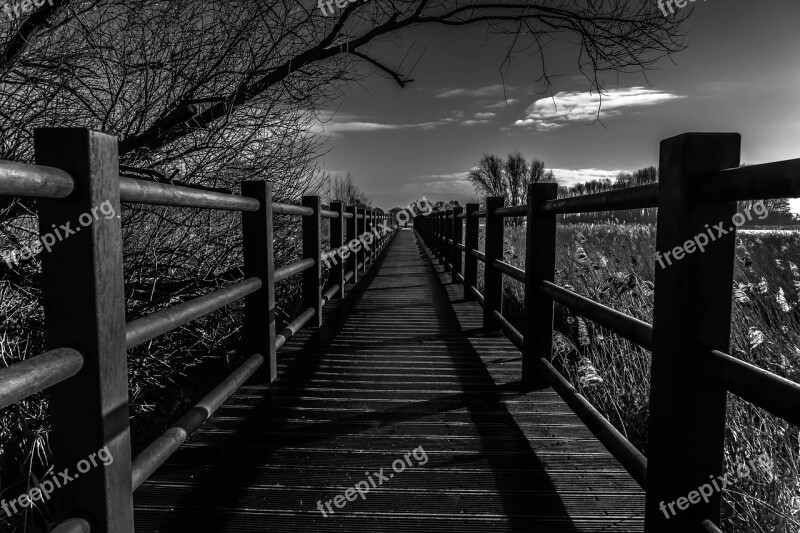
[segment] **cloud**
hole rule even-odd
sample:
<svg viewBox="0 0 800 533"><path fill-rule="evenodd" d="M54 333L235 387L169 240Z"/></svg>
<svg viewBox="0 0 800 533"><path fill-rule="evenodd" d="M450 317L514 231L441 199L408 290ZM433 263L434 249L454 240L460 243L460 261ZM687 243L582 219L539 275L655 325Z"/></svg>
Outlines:
<svg viewBox="0 0 800 533"><path fill-rule="evenodd" d="M481 113L476 113L474 116L475 119L487 119L492 118L496 116L496 114L492 112L483 112Z"/></svg>
<svg viewBox="0 0 800 533"><path fill-rule="evenodd" d="M569 186L579 183L608 178L614 180L619 173L628 171L622 170L607 170L590 168L586 169L563 169L553 168L552 170L560 185Z"/></svg>
<svg viewBox="0 0 800 533"><path fill-rule="evenodd" d="M505 90L510 90L510 87L506 87L502 84L495 84L474 89L458 88L445 90L436 95L437 98L448 98L460 96L468 96L478 98L482 98L496 96L502 96Z"/></svg>
<svg viewBox="0 0 800 533"><path fill-rule="evenodd" d="M341 133L360 132L368 132L407 129L416 129L429 130L450 123L457 122L456 118L446 118L435 121L416 123L397 124L373 122L365 120L361 116L345 114L335 114L331 112L321 112L318 117L310 126L312 133L322 133L333 135Z"/></svg>
<svg viewBox="0 0 800 533"><path fill-rule="evenodd" d="M506 100L501 100L495 103L486 106L487 109L493 109L509 107L514 104L518 103L518 99L511 98Z"/></svg>
<svg viewBox="0 0 800 533"><path fill-rule="evenodd" d="M465 126L471 126L479 124L486 124L490 121L486 120L474 120L470 119L465 121L460 122L460 125Z"/></svg>
<svg viewBox="0 0 800 533"><path fill-rule="evenodd" d="M540 131L545 131L564 126L571 122L591 122L598 118L603 119L622 115L623 111L630 108L656 105L676 99L684 98L686 96L640 87L605 90L603 94L584 92L559 92L551 98L538 99L527 108L525 118L513 122L515 126L533 127Z"/></svg>
<svg viewBox="0 0 800 533"><path fill-rule="evenodd" d="M447 174L441 174L414 176L403 187L402 192L406 193L410 192L419 195L434 195L443 196L448 199L464 199L474 197L474 189L467 179L468 171Z"/></svg>

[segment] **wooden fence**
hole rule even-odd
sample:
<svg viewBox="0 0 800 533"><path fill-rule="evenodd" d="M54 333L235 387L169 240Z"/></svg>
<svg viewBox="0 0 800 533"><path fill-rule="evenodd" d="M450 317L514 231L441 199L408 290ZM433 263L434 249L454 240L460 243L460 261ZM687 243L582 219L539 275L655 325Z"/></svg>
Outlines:
<svg viewBox="0 0 800 533"><path fill-rule="evenodd" d="M501 329L523 354L522 385L528 389L546 384L552 386L646 492L645 532L719 532L721 494L716 490L708 502L700 501L667 519L659 506L662 501L671 502L722 475L727 391L796 425L800 425L800 385L729 355L736 229L729 228L740 200L800 197L800 159L740 168L740 134L688 133L662 141L660 148L660 183L567 199L556 199L557 184L531 184L528 190L529 205L505 207L503 197L488 197L483 212L476 203L414 219L414 226L452 275L453 281L464 284L464 298L476 300L484 309L483 326L490 330ZM716 236L704 252L696 250L668 267L656 269L653 325L647 324L554 284L557 214L658 207L656 250L661 254L689 245L694 237L703 233ZM552 367L554 301L652 352L647 459ZM503 262L504 217L527 217L525 270ZM525 284L523 333L517 330L501 315L503 274ZM479 252L479 219L485 219L485 252ZM478 260L484 264L484 293L477 291ZM707 233L722 222L727 234Z"/></svg>
<svg viewBox="0 0 800 533"><path fill-rule="evenodd" d="M53 229L76 223L80 216L107 202L120 214L120 202L242 211L244 279L228 287L126 323L124 303L121 218L100 218L80 228L41 257L46 352L0 370L0 409L49 388L52 428L53 465L70 468L106 446L114 460L106 468L94 468L54 492L57 532L133 533L133 493L210 415L248 379L269 382L277 377L276 351L304 325L321 326L323 306L337 295L343 296L346 282L355 282L394 236L376 225L390 223L388 214L336 202L324 207L317 196L303 196L302 206L272 202L272 184L264 181L243 182L241 195L120 177L117 138L82 128L36 130L35 135L36 166L0 160L0 195L38 198L40 236ZM245 299L244 363L138 456L131 458L128 411L127 350L241 299ZM302 261L276 268L273 252L273 215L302 216ZM303 312L278 333L275 326L275 283L302 272ZM372 243L368 251L358 243L345 263L333 259L329 287L322 289L322 258L360 237ZM322 217L330 219L330 251L321 250Z"/></svg>

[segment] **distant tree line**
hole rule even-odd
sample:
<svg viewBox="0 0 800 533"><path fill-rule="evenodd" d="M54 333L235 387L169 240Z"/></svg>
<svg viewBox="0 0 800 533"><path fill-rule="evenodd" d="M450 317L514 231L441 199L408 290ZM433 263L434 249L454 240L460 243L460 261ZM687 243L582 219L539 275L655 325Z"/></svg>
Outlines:
<svg viewBox="0 0 800 533"><path fill-rule="evenodd" d="M504 197L508 206L524 205L528 202L527 193L530 183L557 183L557 177L552 170L547 170L543 161L534 157L530 163L518 152L513 152L504 160L495 155L484 155L476 166L469 173L467 178L474 188L481 204L485 205L485 197ZM569 186L559 186L558 199L606 192L657 183L659 179L658 170L654 165L631 172L621 172L613 179L598 179ZM560 223L628 223L655 224L657 220L657 208L642 208L638 209L558 215ZM745 225L774 226L800 225L800 218L793 214L787 199L762 200L768 214L766 218L749 220ZM443 202L434 203L434 210L438 211L452 208L458 201ZM753 201L743 201L739 203L739 212L752 208ZM522 223L522 218L508 220L512 224Z"/></svg>

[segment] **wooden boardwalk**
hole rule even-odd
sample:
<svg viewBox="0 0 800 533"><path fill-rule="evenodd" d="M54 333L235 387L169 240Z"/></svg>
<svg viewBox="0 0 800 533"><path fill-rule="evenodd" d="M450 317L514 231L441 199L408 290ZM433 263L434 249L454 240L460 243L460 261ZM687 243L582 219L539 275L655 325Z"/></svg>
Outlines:
<svg viewBox="0 0 800 533"><path fill-rule="evenodd" d="M319 330L303 329L279 351L279 379L270 386L243 387L135 493L136 532L397 531L631 532L643 530L644 493L551 389L519 394L520 354L503 335L481 332L481 307L461 300L463 286L449 284L412 231L401 231L358 287L344 300L325 307L325 325ZM369 476L375 481L381 468L387 481L340 508L331 503L334 514L325 518L316 505L333 499ZM392 464L416 448L405 471L394 473Z"/></svg>

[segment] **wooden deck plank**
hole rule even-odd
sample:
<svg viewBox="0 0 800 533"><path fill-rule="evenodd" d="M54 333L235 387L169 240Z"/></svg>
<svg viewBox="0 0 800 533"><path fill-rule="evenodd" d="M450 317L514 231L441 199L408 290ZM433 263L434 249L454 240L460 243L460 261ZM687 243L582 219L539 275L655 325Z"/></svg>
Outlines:
<svg viewBox="0 0 800 533"><path fill-rule="evenodd" d="M485 334L480 330L481 310L476 304L460 301L461 288L442 281L450 277L429 262L422 247L410 231L402 231L350 299L325 307L325 325L319 330L303 330L279 352L279 378L271 387L251 386L238 391L135 495L137 532L150 532L377 531L642 532L643 492L552 390L519 393L520 353L500 334ZM366 494L326 517L316 507L383 468L392 477ZM409 455L405 471L393 473L392 462L421 446L428 460Z"/></svg>

